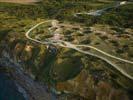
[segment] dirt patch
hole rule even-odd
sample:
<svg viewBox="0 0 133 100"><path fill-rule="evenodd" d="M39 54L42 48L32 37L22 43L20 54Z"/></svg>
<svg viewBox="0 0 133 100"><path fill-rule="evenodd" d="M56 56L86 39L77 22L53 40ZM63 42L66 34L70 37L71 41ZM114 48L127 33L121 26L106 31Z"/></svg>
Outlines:
<svg viewBox="0 0 133 100"><path fill-rule="evenodd" d="M0 2L3 2L16 3L26 4L39 2L42 0L0 0Z"/></svg>

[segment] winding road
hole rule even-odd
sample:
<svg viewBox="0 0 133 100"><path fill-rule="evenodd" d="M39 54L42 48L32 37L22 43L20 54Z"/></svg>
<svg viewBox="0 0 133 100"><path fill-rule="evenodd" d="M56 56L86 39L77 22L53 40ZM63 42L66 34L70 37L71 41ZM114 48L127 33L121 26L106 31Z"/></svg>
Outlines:
<svg viewBox="0 0 133 100"><path fill-rule="evenodd" d="M47 45L53 45L62 47L66 48L70 48L78 51L79 52L84 53L82 54L87 54L93 56L94 56L103 60L111 65L125 76L130 79L133 80L133 76L132 73L133 72L129 73L127 72L131 69L132 72L133 69L133 61L128 60L120 58L121 57L117 57L103 51L93 46L87 45L82 45L72 44L71 42L65 41L61 39L57 39L51 38L44 41L42 41L35 39L31 37L30 36L30 35L34 29L35 29L41 25L46 23L50 23L49 22L53 25L51 26L53 27L49 28L48 29L50 33L52 32L51 29L55 27L58 29L59 27L60 29L60 27L57 20L48 20L37 24L27 31L26 34L25 34L28 39L37 43ZM118 6L126 4L128 2L122 1L124 2L120 2L119 5L116 6ZM127 64L129 64L129 66L124 66L123 64L119 65L122 61L123 62ZM92 51L88 50L90 51L83 50L84 47L87 48L91 49ZM68 26L64 24L63 24L61 25ZM95 51L97 53L94 53ZM122 67L123 65L124 67L124 68ZM54 37L54 32L53 35ZM93 50L94 52L92 52Z"/></svg>
<svg viewBox="0 0 133 100"><path fill-rule="evenodd" d="M50 20L46 21L39 23L38 24L34 26L25 33L27 34L25 34L28 39L32 41L36 42L40 44L48 45L52 44L50 45L60 46L65 48L69 48L74 49L82 53L94 56L101 59L105 61L111 65L115 68L125 76L128 77L128 78L133 80L133 76L131 75L122 68L108 59L106 57L100 56L96 54L92 53L88 51L82 50L81 47L87 47L94 50L95 51L96 51L104 55L116 60L131 64L133 65L133 61L131 61L117 57L107 53L95 47L88 45L79 45L73 44L69 42L62 40L47 39L46 41L42 41L35 39L31 37L30 36L30 35L34 29L35 29L41 25L47 23L47 22L51 22L53 23L57 21L55 20ZM132 67L131 65L130 67Z"/></svg>

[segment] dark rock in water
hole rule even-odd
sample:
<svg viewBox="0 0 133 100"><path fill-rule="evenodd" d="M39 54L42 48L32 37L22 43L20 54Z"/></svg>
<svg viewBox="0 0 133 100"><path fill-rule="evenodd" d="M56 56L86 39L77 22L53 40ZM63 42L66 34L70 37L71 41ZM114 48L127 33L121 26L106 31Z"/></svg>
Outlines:
<svg viewBox="0 0 133 100"><path fill-rule="evenodd" d="M0 94L0 100L26 100L23 96L23 94L19 92L17 86L16 86L14 81L10 79L9 78L6 74L2 73L0 73L0 91L1 89Z"/></svg>

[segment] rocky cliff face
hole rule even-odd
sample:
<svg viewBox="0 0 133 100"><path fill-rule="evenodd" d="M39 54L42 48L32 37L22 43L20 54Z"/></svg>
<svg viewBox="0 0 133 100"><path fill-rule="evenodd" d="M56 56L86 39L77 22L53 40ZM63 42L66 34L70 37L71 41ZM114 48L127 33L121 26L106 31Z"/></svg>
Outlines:
<svg viewBox="0 0 133 100"><path fill-rule="evenodd" d="M25 65L26 66L23 62L23 60L21 60L18 58L17 58L16 54L12 53L11 55L11 51L9 51L8 52L7 47L5 47L4 50L1 51L0 64L3 67L7 69L5 70L13 69L9 72L8 70L8 74L9 73L11 78L15 81L15 83L19 85L24 91L21 91L25 94L23 95L27 95L26 100L54 100L55 96L52 93L48 92L48 88L44 85L43 85L39 82L34 81L34 77L33 73L32 73L28 70L30 69L24 70ZM16 49L13 51L17 50L17 54L20 49L20 47L18 51L18 49ZM6 46L5 44L4 46ZM17 46L18 48L18 45Z"/></svg>

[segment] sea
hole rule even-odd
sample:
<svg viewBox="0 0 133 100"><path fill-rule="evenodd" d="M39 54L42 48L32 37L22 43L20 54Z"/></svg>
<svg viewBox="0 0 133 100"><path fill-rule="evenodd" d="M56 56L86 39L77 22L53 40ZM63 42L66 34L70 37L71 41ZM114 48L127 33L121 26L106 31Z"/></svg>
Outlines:
<svg viewBox="0 0 133 100"><path fill-rule="evenodd" d="M23 94L18 91L18 88L15 83L9 76L4 73L0 73L0 100L26 100L23 95Z"/></svg>

